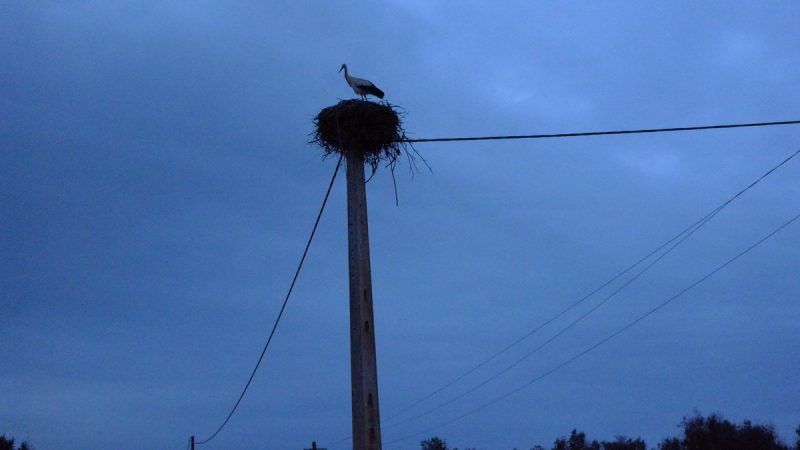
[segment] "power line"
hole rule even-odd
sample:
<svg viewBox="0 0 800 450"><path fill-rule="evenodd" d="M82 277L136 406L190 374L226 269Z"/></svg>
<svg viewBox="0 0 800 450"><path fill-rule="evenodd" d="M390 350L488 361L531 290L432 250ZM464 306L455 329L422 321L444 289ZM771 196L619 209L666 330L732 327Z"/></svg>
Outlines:
<svg viewBox="0 0 800 450"><path fill-rule="evenodd" d="M416 406L467 376L496 358L568 312L652 256L666 247L677 239L682 238L673 245L646 267L609 295L603 300L548 340L501 371L467 391L438 406L385 428L391 428L411 421L424 416L452 403L483 386L518 364L557 338L601 306L611 298L634 281L702 227L730 203L794 157L799 154L799 149L765 173L759 178L705 216L653 251L593 291L514 342L481 363L431 393L388 418L387 422Z"/></svg>
<svg viewBox="0 0 800 450"><path fill-rule="evenodd" d="M743 189L706 215L648 254L576 302L503 349L451 381L410 405L389 417L385 422L388 422L430 398L469 375L539 331L630 271L678 239L685 236L668 249L655 260L594 307L542 344L498 373L469 390L436 407L397 423L381 428L386 429L401 425L429 414L450 404L483 386L512 368L554 340L591 313L619 292L630 284L703 226L729 204L800 153L799 149ZM327 446L332 448L350 438L346 437Z"/></svg>
<svg viewBox="0 0 800 450"><path fill-rule="evenodd" d="M540 345L499 372L470 389L460 394L446 402L417 415L392 425L386 428L394 427L412 421L436 411L456 401L477 390L511 369L555 340L570 329L579 322L588 316L637 279L698 230L709 221L715 215L722 209L719 208L702 220L700 224L638 273L610 294L604 299ZM536 329L539 330L559 317L579 303L590 296L584 298ZM620 276L617 276L609 282L603 285L604 287ZM593 292L596 292L602 288L599 288ZM527 337L534 333L530 333Z"/></svg>
<svg viewBox="0 0 800 450"><path fill-rule="evenodd" d="M423 434L450 424L475 413L504 399L516 393L564 367L599 347L665 306L674 300L706 280L786 227L799 218L800 218L800 213L767 235L723 264L701 278L689 286L631 322L595 344L534 379L479 407L446 422L414 434L385 443L387 445L403 441Z"/></svg>
<svg viewBox="0 0 800 450"><path fill-rule="evenodd" d="M653 129L552 134L453 138L415 139L405 139L398 142L418 143L425 142L466 141L526 139L629 134L736 128L798 124L800 121L773 122ZM265 345L253 370L243 390L231 411L217 430L208 439L195 443L198 445L205 444L214 438L226 425L241 402L261 363L284 311L314 236L342 161L343 156L340 157L330 183L308 241L284 301ZM479 408L446 423L422 432L420 434L456 421L490 405L510 395L557 370L594 349L649 315L695 286L779 231L800 216L794 218L769 235L712 272L691 286L625 327L605 339L599 343L531 382ZM461 376L414 404L396 414L394 417L427 399L471 373L531 335L624 274L693 227L686 230L576 303L525 336ZM554 339L601 305L620 290L629 284L697 230L734 199L797 154L798 151L720 207L708 216L706 220L646 268L591 310L534 351L534 352ZM491 378L464 394L434 409L438 409L460 398L492 380L521 361L521 359ZM417 434L388 443L398 442L417 435ZM402 422L407 422L420 416ZM421 415L428 414L431 410ZM533 352L523 358L530 356Z"/></svg>
<svg viewBox="0 0 800 450"><path fill-rule="evenodd" d="M800 120L796 121L767 122L759 123L735 124L671 128L647 129L615 131L586 132L555 134L527 135L501 136L479 137L447 138L421 139L408 139L400 140L399 142L417 143L432 142L469 141L494 140L529 139L590 136L632 134L702 130L768 126L796 124L800 124Z"/></svg>
<svg viewBox="0 0 800 450"><path fill-rule="evenodd" d="M331 191L343 158L343 154L339 159L314 225L302 256L284 301L272 329L267 341L253 370L243 390L236 403L227 417L220 427L216 431L216 432L207 439L200 442L196 442L196 445L204 444L208 442L216 436L228 422L239 405L252 381L262 361L284 311L297 279L319 223L323 212Z"/></svg>

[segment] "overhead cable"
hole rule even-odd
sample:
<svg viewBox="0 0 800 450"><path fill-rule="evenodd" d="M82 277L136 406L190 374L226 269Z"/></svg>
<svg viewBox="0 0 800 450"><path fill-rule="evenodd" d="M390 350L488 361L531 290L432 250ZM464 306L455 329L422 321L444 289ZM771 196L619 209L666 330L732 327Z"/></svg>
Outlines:
<svg viewBox="0 0 800 450"><path fill-rule="evenodd" d="M391 428L411 421L429 414L450 404L488 383L518 364L557 338L605 303L611 298L638 278L703 226L729 204L787 162L800 153L799 149L791 155L765 173L756 180L709 213L629 267L582 298L509 345L466 372L424 397L391 416L384 422L388 422L454 384L501 355L565 314L601 290L675 241L679 240L653 261L600 302L545 342L501 371L467 391L433 408L412 417L382 428Z"/></svg>
<svg viewBox="0 0 800 450"><path fill-rule="evenodd" d="M429 394L390 416L385 422L389 422L403 413L422 403L450 386L461 380L520 343L580 304L584 301L663 249L686 234L683 238L622 286L593 308L563 329L549 340L493 376L473 388L438 406L397 423L382 427L382 429L388 429L411 421L426 415L444 407L472 392L504 373L552 341L588 315L641 275L706 223L729 204L800 153L799 149L722 204L663 244L579 300L501 350L459 376ZM327 445L330 449L350 439L348 436Z"/></svg>
<svg viewBox="0 0 800 450"><path fill-rule="evenodd" d="M514 389L499 397L455 418L425 430L385 443L387 445L403 441L429 432L455 422L492 405L518 392L575 361L604 344L654 313L706 280L744 255L795 221L800 218L800 213L770 233L729 260L684 289L639 317L595 344L530 381Z"/></svg>
<svg viewBox="0 0 800 450"><path fill-rule="evenodd" d="M264 347L256 364L241 394L227 417L219 428L208 438L202 441L196 443L197 446L208 442L216 436L228 422L239 405L252 381L261 363L285 309L309 249L323 212L333 186L337 174L342 162L343 156L340 157L322 204L309 238L302 256L284 301Z"/></svg>
<svg viewBox="0 0 800 450"><path fill-rule="evenodd" d="M408 139L400 140L399 142L417 143L434 142L471 141L496 140L529 139L573 137L609 135L634 134L703 130L768 126L800 124L800 120L795 121L788 121L721 125L686 127L630 130L614 131L584 132L556 134L524 135L500 136L478 137L444 138L422 139Z"/></svg>

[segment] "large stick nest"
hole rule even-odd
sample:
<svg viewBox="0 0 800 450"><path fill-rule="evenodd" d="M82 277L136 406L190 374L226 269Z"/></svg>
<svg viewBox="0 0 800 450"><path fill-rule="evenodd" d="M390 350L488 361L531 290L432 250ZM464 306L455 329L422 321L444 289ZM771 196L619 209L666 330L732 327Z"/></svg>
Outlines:
<svg viewBox="0 0 800 450"><path fill-rule="evenodd" d="M402 127L400 117L405 113L397 111L397 107L386 102L376 102L352 99L341 101L337 104L323 109L314 119L316 129L310 142L319 145L327 156L335 154L362 156L364 161L371 166L374 173L380 163L384 161L393 169L399 156L405 153L411 165L414 166L413 154L408 151L405 132ZM416 153L412 146L412 152Z"/></svg>

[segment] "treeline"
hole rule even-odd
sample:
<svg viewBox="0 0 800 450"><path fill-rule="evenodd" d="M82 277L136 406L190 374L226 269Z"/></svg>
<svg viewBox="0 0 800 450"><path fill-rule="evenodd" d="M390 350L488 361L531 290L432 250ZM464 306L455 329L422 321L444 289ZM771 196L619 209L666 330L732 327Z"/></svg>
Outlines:
<svg viewBox="0 0 800 450"><path fill-rule="evenodd" d="M793 447L781 442L772 425L755 425L746 419L741 425L733 423L716 414L707 417L697 414L692 418L684 418L680 425L682 436L665 439L651 450L800 450L800 426L795 430L797 437ZM551 449L537 445L529 450L648 450L647 444L640 438L632 439L625 436L617 436L614 441L606 441L588 440L585 433L573 430L569 437L564 436L556 439ZM421 442L421 450L449 450L446 441L436 437Z"/></svg>
<svg viewBox="0 0 800 450"><path fill-rule="evenodd" d="M0 450L36 450L26 442L22 442L19 447L15 447L15 442L14 438L8 439L6 437L4 433L0 438Z"/></svg>

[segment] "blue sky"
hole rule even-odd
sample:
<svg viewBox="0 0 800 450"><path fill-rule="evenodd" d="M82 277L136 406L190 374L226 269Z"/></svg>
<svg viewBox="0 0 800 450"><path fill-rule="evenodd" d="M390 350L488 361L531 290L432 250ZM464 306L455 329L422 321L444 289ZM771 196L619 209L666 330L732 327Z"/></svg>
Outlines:
<svg viewBox="0 0 800 450"><path fill-rule="evenodd" d="M403 126L411 138L534 134L800 120L798 2L526 2L86 1L4 1L0 8L0 300L5 326L0 329L0 431L39 448L184 448L190 435L205 439L217 429L245 385L287 291L336 163L307 143L314 116L323 108L356 96L337 72L342 63L386 92L386 100L407 110ZM386 419L482 362L579 300L728 200L799 149L798 124L775 127L564 139L416 144L432 171L397 170L398 207L389 170L380 169L368 186L381 412ZM694 410L773 424L787 442L800 422L800 277L800 223L795 222L665 307L585 356L493 405L441 428L424 432L498 398L560 365L696 282L800 213L800 160L792 159L733 202L661 261L562 336L493 381L442 409L383 431L384 448L417 448L419 441L437 434L456 448L507 449L545 445L576 428L597 439L639 435L651 445L678 433L677 424ZM292 298L253 384L229 424L205 448L306 448L312 440L327 446L350 434L348 303L344 177L337 181ZM394 420L413 417L464 393L525 355L610 295L607 288L469 376Z"/></svg>

